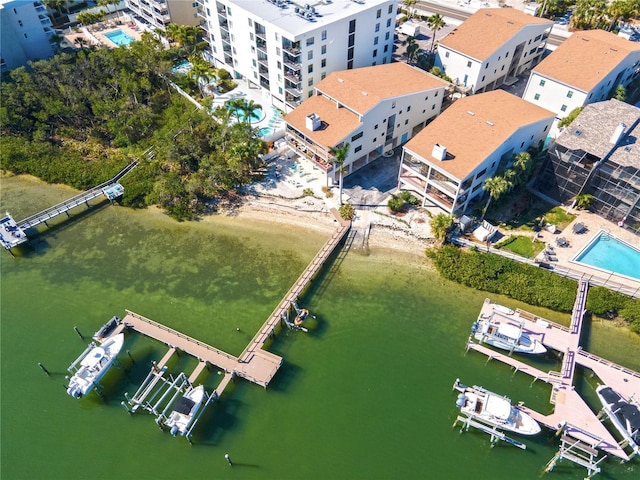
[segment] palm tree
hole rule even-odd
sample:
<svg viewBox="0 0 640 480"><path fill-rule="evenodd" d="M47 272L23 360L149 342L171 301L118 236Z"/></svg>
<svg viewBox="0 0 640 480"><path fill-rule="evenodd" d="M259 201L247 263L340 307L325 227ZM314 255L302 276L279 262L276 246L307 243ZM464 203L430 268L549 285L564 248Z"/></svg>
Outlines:
<svg viewBox="0 0 640 480"><path fill-rule="evenodd" d="M260 110L262 110L262 106L256 102L250 99L244 102L244 111L245 115L244 119L245 123L251 123L251 118L255 111Z"/></svg>
<svg viewBox="0 0 640 480"><path fill-rule="evenodd" d="M339 178L339 202L341 206L342 204L343 175L344 171L343 165L346 160L348 156L350 145L349 143L345 143L340 146L330 148L330 152L333 156L334 169L337 169L340 175Z"/></svg>
<svg viewBox="0 0 640 480"><path fill-rule="evenodd" d="M436 32L446 26L446 22L445 22L443 17L439 14L434 14L427 18L427 23L428 27L432 30L432 39L431 50L433 53Z"/></svg>
<svg viewBox="0 0 640 480"><path fill-rule="evenodd" d="M201 58L202 57L193 56L189 57L192 67L189 72L189 76L195 80L202 95L204 98L204 86L210 82L215 76L213 67Z"/></svg>
<svg viewBox="0 0 640 480"><path fill-rule="evenodd" d="M431 219L430 224L432 233L437 240L441 242L445 241L447 234L453 223L453 216L445 213L440 213Z"/></svg>
<svg viewBox="0 0 640 480"><path fill-rule="evenodd" d="M484 182L483 189L489 193L489 197L486 205L483 211L482 218L483 220L487 211L492 200L498 200L502 194L508 190L509 186L508 182L503 177L497 176L489 178Z"/></svg>
<svg viewBox="0 0 640 480"><path fill-rule="evenodd" d="M407 39L406 55L409 63L416 59L419 51L419 46L416 41L415 37L409 36Z"/></svg>
<svg viewBox="0 0 640 480"><path fill-rule="evenodd" d="M404 0L403 2L405 6L407 12L407 16L410 18L414 17L413 16L413 11L412 7L417 3L417 0Z"/></svg>
<svg viewBox="0 0 640 480"><path fill-rule="evenodd" d="M228 107L230 111L232 116L235 117L238 122L240 122L242 113L244 113L246 106L246 101L241 98L236 98L228 102Z"/></svg>

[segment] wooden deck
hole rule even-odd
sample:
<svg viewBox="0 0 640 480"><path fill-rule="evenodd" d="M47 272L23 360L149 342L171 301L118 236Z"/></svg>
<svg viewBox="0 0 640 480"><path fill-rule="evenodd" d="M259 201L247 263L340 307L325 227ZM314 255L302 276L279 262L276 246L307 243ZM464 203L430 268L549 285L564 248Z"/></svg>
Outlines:
<svg viewBox="0 0 640 480"><path fill-rule="evenodd" d="M114 335L128 328L165 343L171 348L155 368L161 369L177 350L183 351L201 361L190 376L189 381L193 383L209 363L225 371L226 375L216 390L219 397L234 376L239 376L266 388L282 363L282 358L263 349L268 340L272 337L284 318L288 316L293 304L309 285L349 231L352 223L340 219L338 213L334 211L339 223L338 229L324 245L299 277L238 358L223 351L128 310L117 329L113 333Z"/></svg>
<svg viewBox="0 0 640 480"><path fill-rule="evenodd" d="M598 448L625 461L630 459L613 437L573 387L575 366L579 365L593 370L602 382L628 398L634 395L637 399L640 395L640 373L608 361L585 351L579 345L588 286L586 282L580 282L569 328L559 325L528 312L517 310L511 315L495 309L490 302L484 302L480 315L485 318L492 316L496 321L522 327L524 333L538 339L546 346L563 353L561 372L544 372L517 359L479 344L468 342L467 348L477 351L511 366L515 371L520 371L552 385L552 392L550 401L554 406L554 413L545 415L526 408L527 413L541 423L552 429L556 429L565 422L593 435L591 437L578 431L571 434L587 442L593 442L593 437L603 440Z"/></svg>

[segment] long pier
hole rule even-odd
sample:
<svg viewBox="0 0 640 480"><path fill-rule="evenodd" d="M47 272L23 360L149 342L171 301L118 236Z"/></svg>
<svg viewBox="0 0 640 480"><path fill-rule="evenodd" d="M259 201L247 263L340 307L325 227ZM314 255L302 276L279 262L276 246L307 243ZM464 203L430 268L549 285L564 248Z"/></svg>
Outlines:
<svg viewBox="0 0 640 480"><path fill-rule="evenodd" d="M118 334L127 328L162 342L170 347L168 351L160 362L154 365L154 369L161 371L177 349L199 359L199 363L188 379L192 384L209 364L213 365L225 371L225 375L215 392L219 398L233 377L239 376L266 388L282 363L282 358L262 348L274 334L276 329L289 314L293 304L309 285L344 238L351 227L351 222L340 219L338 212L334 211L339 223L338 228L315 256L253 338L238 358L234 356L180 332L126 309L126 315L111 335Z"/></svg>
<svg viewBox="0 0 640 480"><path fill-rule="evenodd" d="M533 338L537 338L546 346L563 353L561 372L550 371L545 372L512 357L471 341L467 342L467 348L487 355L489 359L496 359L510 366L516 371L521 371L552 386L550 403L554 405L553 414L545 415L524 407L523 409L539 422L552 429L558 429L560 425L568 424L574 426L573 436L591 444L596 437L600 440L597 448L626 461L630 458L574 388L575 364L591 369L606 384L625 397L640 397L640 373L601 358L583 350L580 342L588 285L586 281L580 281L572 315L571 323L568 328L519 309L510 314L496 308L489 302L485 301L480 315L486 317L491 316L501 323L522 326L523 332Z"/></svg>
<svg viewBox="0 0 640 480"><path fill-rule="evenodd" d="M105 196L109 201L113 201L124 193L124 188L118 182L138 165L138 160L134 160L111 179L99 185L72 197L58 204L47 208L20 221L15 221L7 211L5 219L0 220L0 241L4 247L8 250L28 241L27 230L43 223L48 225L48 221L62 214L69 215L69 211L78 206L84 204L88 207L90 206L88 202L100 196Z"/></svg>

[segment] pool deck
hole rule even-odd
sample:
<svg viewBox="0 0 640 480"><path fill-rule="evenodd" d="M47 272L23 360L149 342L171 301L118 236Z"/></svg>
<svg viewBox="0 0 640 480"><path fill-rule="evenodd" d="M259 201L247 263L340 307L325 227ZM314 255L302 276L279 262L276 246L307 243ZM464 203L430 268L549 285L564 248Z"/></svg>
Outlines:
<svg viewBox="0 0 640 480"><path fill-rule="evenodd" d="M561 232L552 233L544 230L540 232L539 240L543 241L554 248L557 260L549 263L557 270L563 269L581 273L587 278L591 276L600 278L614 284L618 284L625 287L627 291L640 290L640 282L628 277L613 274L578 263L571 261L601 230L603 230L640 250L640 238L624 228L597 215L587 211L574 209L568 211L576 215L576 219ZM582 223L587 229L585 233L575 234L572 227L577 223ZM560 247L555 243L558 237L563 237L568 241L569 247ZM546 262L543 251L535 259L541 262Z"/></svg>
<svg viewBox="0 0 640 480"><path fill-rule="evenodd" d="M75 48L80 48L75 42L77 38L82 38L90 45L95 43L94 38L102 45L112 48L118 48L115 44L104 35L119 30L132 37L135 41L139 41L144 31L141 27L134 29L131 22L123 20L112 20L98 23L87 27L89 37L81 30L64 35L66 45L70 45Z"/></svg>

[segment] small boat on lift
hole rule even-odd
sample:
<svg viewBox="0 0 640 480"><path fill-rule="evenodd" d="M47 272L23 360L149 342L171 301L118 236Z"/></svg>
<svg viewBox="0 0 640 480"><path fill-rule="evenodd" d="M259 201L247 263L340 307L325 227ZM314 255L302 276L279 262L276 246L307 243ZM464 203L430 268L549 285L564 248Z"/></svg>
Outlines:
<svg viewBox="0 0 640 480"><path fill-rule="evenodd" d="M94 334L92 338L97 341L101 342L110 336L120 323L121 319L116 316L114 316L106 323L96 332Z"/></svg>
<svg viewBox="0 0 640 480"><path fill-rule="evenodd" d="M123 346L125 334L121 333L117 335L109 338L98 346L92 343L86 351L72 364L72 368L79 363L78 369L71 378L66 392L71 396L78 399L90 392L109 369Z"/></svg>
<svg viewBox="0 0 640 480"><path fill-rule="evenodd" d="M456 405L464 415L501 429L524 435L535 435L541 432L541 428L535 420L517 406L512 406L509 398L499 395L477 386L470 387L462 384L457 378L453 388L461 393L457 397Z"/></svg>
<svg viewBox="0 0 640 480"><path fill-rule="evenodd" d="M477 341L484 342L497 348L519 353L532 354L544 354L547 350L543 344L522 331L522 325L518 326L508 321L495 316L495 312L487 316L483 314L473 323L472 330L472 334ZM493 304L493 310L511 316L514 312L506 307L497 304Z"/></svg>
<svg viewBox="0 0 640 480"><path fill-rule="evenodd" d="M179 435L185 435L188 431L205 397L205 393L204 386L201 385L197 387L192 387L176 402L170 415L164 423L170 430L171 435L175 436Z"/></svg>
<svg viewBox="0 0 640 480"><path fill-rule="evenodd" d="M605 385L601 385L596 388L596 392L610 420L615 427L632 448L636 454L640 454L640 411L638 403L631 399L626 400L617 392L610 387Z"/></svg>

